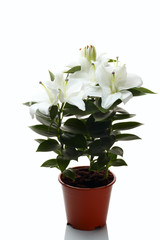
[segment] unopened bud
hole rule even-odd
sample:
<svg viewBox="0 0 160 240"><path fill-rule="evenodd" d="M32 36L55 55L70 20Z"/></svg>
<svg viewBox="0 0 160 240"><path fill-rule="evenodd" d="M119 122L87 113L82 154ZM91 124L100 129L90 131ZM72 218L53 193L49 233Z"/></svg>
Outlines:
<svg viewBox="0 0 160 240"><path fill-rule="evenodd" d="M87 58L87 59L90 63L92 61L96 61L96 50L94 46L92 45L88 46L88 45L83 49L83 53L82 53L85 58Z"/></svg>

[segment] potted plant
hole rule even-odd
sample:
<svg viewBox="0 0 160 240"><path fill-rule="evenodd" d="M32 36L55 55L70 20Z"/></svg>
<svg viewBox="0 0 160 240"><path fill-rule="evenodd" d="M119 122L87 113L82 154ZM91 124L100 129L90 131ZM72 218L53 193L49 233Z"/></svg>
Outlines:
<svg viewBox="0 0 160 240"><path fill-rule="evenodd" d="M44 90L45 100L38 102L28 102L24 104L29 106L32 117L36 117L40 124L29 127L34 131L44 137L36 140L39 144L37 151L40 152L53 151L57 155L53 159L49 159L42 164L42 167L56 168L62 172L59 176L59 181L62 185L63 189L68 224L72 224L72 227L84 230L91 230L97 227L102 227L106 222L106 220L112 186L116 180L115 175L108 169L112 166L127 166L126 162L122 159L124 150L117 145L118 141L126 141L140 139L137 135L124 132L138 126L142 123L127 120L135 116L118 105L125 103L133 97L147 94L154 92L142 87L142 81L140 77L134 74L127 73L125 65L120 62L118 57L115 59L110 59L104 54L97 56L95 47L91 45L80 50L80 57L77 64L75 64L60 73L54 74L49 71L50 77L50 81L44 83L40 82ZM84 155L89 165L87 166L72 168L68 166L72 160L77 161Z"/></svg>

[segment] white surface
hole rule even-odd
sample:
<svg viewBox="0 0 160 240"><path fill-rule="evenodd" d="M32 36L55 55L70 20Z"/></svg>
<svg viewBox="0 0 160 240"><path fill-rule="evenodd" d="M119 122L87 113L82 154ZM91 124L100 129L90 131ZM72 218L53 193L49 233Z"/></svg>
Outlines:
<svg viewBox="0 0 160 240"><path fill-rule="evenodd" d="M64 240L75 240L73 239L80 240L84 240L88 239L97 240L97 239L100 240L106 240L110 239L108 237L108 233L107 226L102 227L104 228L93 230L95 231L82 231L74 229L69 226L67 226L66 229L65 233L65 237Z"/></svg>
<svg viewBox="0 0 160 240"><path fill-rule="evenodd" d="M39 137L26 126L34 125L35 121L30 118L28 111L21 103L28 101L39 86L37 82L49 80L48 69L52 71L69 62L72 58L77 49L87 44L94 44L99 51L106 51L114 57L118 55L122 61L126 63L129 71L139 74L143 78L144 86L160 93L160 77L159 72L160 60L160 45L159 24L160 20L158 0L146 1L136 0L132 1L122 0L109 1L105 0L94 1L86 0L77 1L31 0L1 0L0 5L0 23L1 27L0 34L0 74L1 88L0 100L1 112L0 125L1 141L0 154L0 239L7 240L13 239L20 240L45 240L56 239L60 240L85 239L107 239L107 232L105 228L99 231L87 233L74 230L66 226L66 222L61 187L57 180L58 174L57 170L40 168L41 163L53 156L49 153L36 153L37 144L34 139ZM159 204L160 200L159 187L160 178L159 174L160 164L159 154L160 116L159 110L160 94L132 99L126 106L126 110L136 114L135 120L143 122L144 126L132 131L142 137L143 141L120 143L124 148L124 159L128 162L128 167L112 168L117 177L117 181L113 188L107 224L109 240L141 240L160 239L159 225L160 219L160 211ZM82 159L79 164L83 166L84 160Z"/></svg>

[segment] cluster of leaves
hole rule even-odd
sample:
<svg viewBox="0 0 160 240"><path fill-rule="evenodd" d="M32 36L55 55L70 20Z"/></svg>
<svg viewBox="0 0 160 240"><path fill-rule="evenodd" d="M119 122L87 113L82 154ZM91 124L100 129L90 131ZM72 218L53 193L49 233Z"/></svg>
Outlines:
<svg viewBox="0 0 160 240"><path fill-rule="evenodd" d="M109 109L102 109L100 99L91 98L86 100L85 99L86 110L82 111L75 106L67 103L60 106L52 106L49 111L49 115L46 115L37 110L36 117L40 124L29 127L37 133L47 138L35 139L39 144L36 152L41 152L54 151L57 155L57 157L46 161L42 164L42 167L58 168L64 175L69 177L74 180L75 176L74 172L72 168L67 168L71 160L78 161L79 156L87 156L90 161L90 170L97 171L105 170L107 179L108 173L108 168L112 166L124 166L128 164L122 159L124 150L115 144L119 141L126 141L140 139L139 137L133 134L123 133L123 131L132 129L141 125L141 123L127 120L135 116L134 114L130 114L126 111L118 106L121 102L120 100L116 101ZM149 90L144 88L135 88L130 90L134 96L140 96L149 93L153 93Z"/></svg>

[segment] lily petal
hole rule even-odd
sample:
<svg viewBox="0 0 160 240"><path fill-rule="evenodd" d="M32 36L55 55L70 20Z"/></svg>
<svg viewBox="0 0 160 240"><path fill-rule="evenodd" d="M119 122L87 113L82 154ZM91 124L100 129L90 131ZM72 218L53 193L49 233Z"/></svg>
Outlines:
<svg viewBox="0 0 160 240"><path fill-rule="evenodd" d="M136 87L140 87L142 84L143 83L141 77L140 77L137 75L129 73L127 73L127 78L123 80L122 78L122 80L117 82L117 86L119 90L128 89Z"/></svg>
<svg viewBox="0 0 160 240"><path fill-rule="evenodd" d="M126 90L122 91L121 92L121 98L120 98L123 102L124 104L128 102L133 96L131 92Z"/></svg>
<svg viewBox="0 0 160 240"><path fill-rule="evenodd" d="M102 97L102 107L106 109L110 107L111 107L112 104L117 100L121 98L121 93L119 92L111 94L110 89L106 88L103 88Z"/></svg>
<svg viewBox="0 0 160 240"><path fill-rule="evenodd" d="M85 111L85 104L83 100L79 97L75 96L70 97L67 101L69 103L78 107L80 110Z"/></svg>
<svg viewBox="0 0 160 240"><path fill-rule="evenodd" d="M96 70L96 75L97 81L100 85L102 87L110 86L111 82L112 76L110 72L109 70L108 72L108 67L106 68L102 66L99 66Z"/></svg>
<svg viewBox="0 0 160 240"><path fill-rule="evenodd" d="M38 102L40 103L33 104L29 109L30 113L33 119L34 117L34 116L37 110L38 110L44 114L46 114L46 116L49 112L49 108L52 104L48 102Z"/></svg>
<svg viewBox="0 0 160 240"><path fill-rule="evenodd" d="M98 86L86 85L85 87L84 85L84 90L83 90L85 94L84 95L85 98L89 97L87 96L94 97L101 97L102 95L102 88Z"/></svg>

